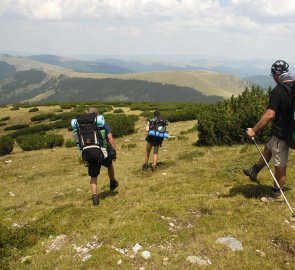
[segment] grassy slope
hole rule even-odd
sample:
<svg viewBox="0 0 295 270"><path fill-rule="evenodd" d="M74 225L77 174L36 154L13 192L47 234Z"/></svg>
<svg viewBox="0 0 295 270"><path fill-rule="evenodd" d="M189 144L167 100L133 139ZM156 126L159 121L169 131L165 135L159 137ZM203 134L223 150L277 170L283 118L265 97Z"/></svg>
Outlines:
<svg viewBox="0 0 295 270"><path fill-rule="evenodd" d="M191 87L198 90L206 95L216 95L221 96L227 98L233 95L237 95L241 93L245 88L247 84L239 78L231 75L219 73L208 71L164 71L160 72L152 72L138 73L119 75L105 74L91 73L87 73L67 72L66 75L72 77L102 78L136 79L149 81L152 82L158 82L166 84L174 84L180 86L184 86Z"/></svg>
<svg viewBox="0 0 295 270"><path fill-rule="evenodd" d="M45 150L24 152L16 147L11 155L0 157L1 180L0 185L0 218L5 225L11 226L15 223L22 225L29 223L36 228L50 227L52 238L46 236L39 238L33 235L30 239L35 245L24 250L19 254L14 251L14 258L10 262L11 269L137 269L143 265L146 269L196 269L197 267L188 263L185 258L190 255L207 256L213 263L207 269L294 269L294 253L295 241L294 230L285 221L291 215L285 204L266 204L259 201L258 197L269 192L271 179L266 169L260 174L261 185L250 183L240 171L254 162L259 157L254 146L212 147L192 147L198 136L194 133L185 134L188 140L165 141L159 155L160 166L157 172L142 174L140 169L143 161L145 143L144 118L137 123L138 133L117 139L118 159L115 164L117 179L121 182L117 193L109 193L108 179L104 168L99 179L99 188L102 196L101 205L96 208L91 206L90 193L86 168L78 163L78 153L76 149L62 147L55 150ZM225 246L214 243L218 238L231 235L243 243L244 251L234 252ZM83 263L73 245L84 247L93 241L102 245L89 252L93 256ZM295 194L291 189L294 185L295 169L290 166L286 196L294 206ZM174 123L169 126L170 133L175 135L195 125L195 121ZM151 253L151 258L145 261L139 254L132 258L132 248L137 242ZM46 253L53 238L64 233L68 237L59 245L60 249ZM17 117L28 118L27 108L21 112L15 111ZM125 248L129 251L123 256L114 248ZM25 256L31 256L27 263L21 263L19 259ZM295 154L291 151L290 164L294 163ZM133 143L137 144L135 148L121 148ZM1 109L0 117L7 116L8 112ZM265 253L265 258L256 252L257 248ZM64 129L64 134L69 137L69 133ZM17 196L13 197L8 192L12 192ZM168 223L173 223L176 227L171 227ZM121 259L121 265L116 264Z"/></svg>

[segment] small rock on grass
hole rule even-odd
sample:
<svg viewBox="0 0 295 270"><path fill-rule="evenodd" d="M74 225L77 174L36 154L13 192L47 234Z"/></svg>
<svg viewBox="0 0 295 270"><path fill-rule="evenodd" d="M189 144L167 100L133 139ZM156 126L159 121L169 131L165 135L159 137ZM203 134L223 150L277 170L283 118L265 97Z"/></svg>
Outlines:
<svg viewBox="0 0 295 270"><path fill-rule="evenodd" d="M186 260L192 264L197 264L201 266L207 265L211 265L212 264L211 260L206 257L194 256L187 256Z"/></svg>

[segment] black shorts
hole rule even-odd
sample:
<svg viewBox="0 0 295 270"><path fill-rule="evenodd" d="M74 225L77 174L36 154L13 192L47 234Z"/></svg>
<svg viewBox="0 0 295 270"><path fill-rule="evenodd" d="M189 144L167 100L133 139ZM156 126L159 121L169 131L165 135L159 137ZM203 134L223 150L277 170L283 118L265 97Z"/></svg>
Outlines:
<svg viewBox="0 0 295 270"><path fill-rule="evenodd" d="M84 162L88 165L88 172L89 176L93 177L97 177L100 173L100 170L102 164L104 167L108 167L112 165L112 159L110 158L103 159L103 154L100 149L96 148L89 148L82 151L82 158Z"/></svg>
<svg viewBox="0 0 295 270"><path fill-rule="evenodd" d="M146 141L150 144L155 147L163 145L162 144L163 140L164 139L155 137L147 136L146 139Z"/></svg>
<svg viewBox="0 0 295 270"><path fill-rule="evenodd" d="M88 170L88 175L92 177L97 177L100 173L101 165L105 167L110 167L112 164L112 159L108 157L109 158L104 159L99 163L100 162L93 163L89 163Z"/></svg>

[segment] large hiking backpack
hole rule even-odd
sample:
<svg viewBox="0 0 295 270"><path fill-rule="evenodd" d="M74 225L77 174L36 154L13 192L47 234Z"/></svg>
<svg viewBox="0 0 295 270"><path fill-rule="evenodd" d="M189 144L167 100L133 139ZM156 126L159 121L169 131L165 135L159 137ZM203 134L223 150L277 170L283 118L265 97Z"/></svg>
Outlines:
<svg viewBox="0 0 295 270"><path fill-rule="evenodd" d="M97 124L96 117L96 113L92 113L88 114L84 114L77 117L77 121L76 125L77 129L77 133L79 141L79 146L82 153L82 157L85 162L92 163L101 162L104 158L104 154L101 148L104 144L103 139L100 132L100 129Z"/></svg>
<svg viewBox="0 0 295 270"><path fill-rule="evenodd" d="M169 134L166 130L166 126L168 125L168 121L160 117L149 118L149 128L148 135L146 139L149 143L153 143L161 146L163 139L169 138Z"/></svg>
<svg viewBox="0 0 295 270"><path fill-rule="evenodd" d="M289 147L295 149L295 85L294 83L291 85L285 83L281 85L283 85L284 89L286 89L288 93L290 98L289 107L289 115L290 121L289 126L287 132L287 142Z"/></svg>
<svg viewBox="0 0 295 270"><path fill-rule="evenodd" d="M149 119L149 131L164 132L166 132L166 127L168 123L167 120L164 119L160 117L156 117Z"/></svg>

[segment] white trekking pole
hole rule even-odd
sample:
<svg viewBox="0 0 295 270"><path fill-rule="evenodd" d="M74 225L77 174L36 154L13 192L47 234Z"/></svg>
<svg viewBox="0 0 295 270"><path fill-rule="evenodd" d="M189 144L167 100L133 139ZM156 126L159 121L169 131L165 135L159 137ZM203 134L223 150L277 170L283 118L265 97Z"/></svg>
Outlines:
<svg viewBox="0 0 295 270"><path fill-rule="evenodd" d="M257 149L264 161L273 179L280 191L284 199L290 210L292 214L292 218L295 218L295 214L289 203L282 190L270 167L268 163L263 155L256 142L254 137L251 138L255 145Z"/></svg>

